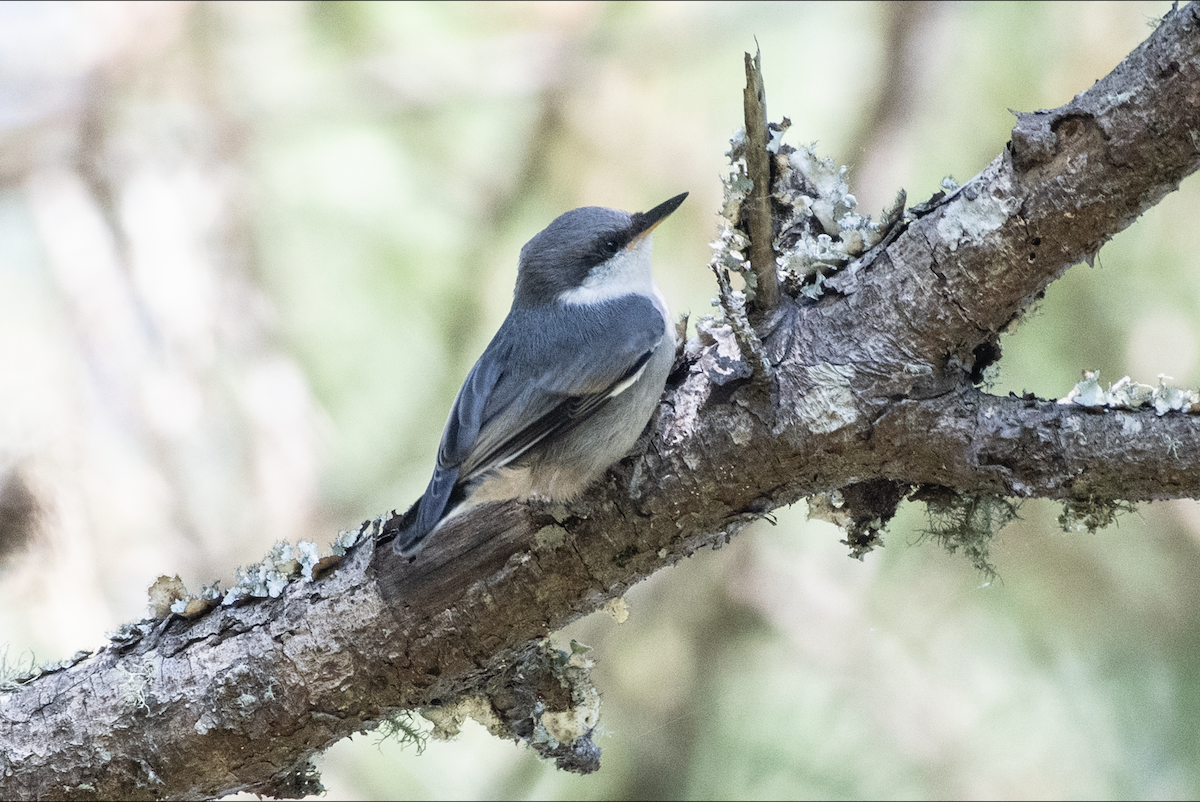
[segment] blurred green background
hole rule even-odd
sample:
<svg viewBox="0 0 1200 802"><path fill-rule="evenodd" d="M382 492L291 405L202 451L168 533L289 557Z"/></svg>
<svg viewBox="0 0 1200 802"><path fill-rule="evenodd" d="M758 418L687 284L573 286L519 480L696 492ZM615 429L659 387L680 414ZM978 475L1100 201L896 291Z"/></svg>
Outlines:
<svg viewBox="0 0 1200 802"><path fill-rule="evenodd" d="M508 309L519 247L561 211L588 203L641 211L685 189L693 194L657 235L656 274L675 313L706 314L713 291L707 243L714 239L728 137L741 125L742 52L761 46L771 118L791 117L789 140L846 163L863 210L880 210L902 186L913 203L931 195L946 175L966 181L1002 150L1014 120L1008 111L1058 106L1108 72L1151 31L1169 3L463 3L114 3L0 4L0 551L0 654L7 664L63 658L146 611L145 589L158 575L179 573L191 589L258 559L276 539L329 541L337 529L410 502L423 490L452 394ZM367 734L337 745L318 762L332 798L1196 798L1200 791L1200 508L1194 501L1145 505L1096 535L1061 532L1054 503L1029 501L994 543L995 583L922 539L923 508L905 506L880 551L852 562L832 525L806 522L803 504L635 588L626 624L598 614L560 633L596 647L604 768L588 778L564 774L471 723L456 742L431 744L422 756ZM1198 386L1200 183L1194 177L1101 251L1095 267L1074 267L1008 338L994 390L1063 397L1087 368L1153 385L1161 372Z"/></svg>

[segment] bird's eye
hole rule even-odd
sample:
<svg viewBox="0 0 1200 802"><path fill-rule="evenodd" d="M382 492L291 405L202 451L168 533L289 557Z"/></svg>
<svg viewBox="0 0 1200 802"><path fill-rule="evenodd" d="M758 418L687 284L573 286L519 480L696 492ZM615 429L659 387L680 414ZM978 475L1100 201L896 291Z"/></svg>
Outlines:
<svg viewBox="0 0 1200 802"><path fill-rule="evenodd" d="M592 242L588 256L593 266L607 262L623 249L627 241L619 231L595 238Z"/></svg>
<svg viewBox="0 0 1200 802"><path fill-rule="evenodd" d="M598 242L596 247L600 261L606 261L611 258L619 252L623 245L623 241L618 237L606 237Z"/></svg>

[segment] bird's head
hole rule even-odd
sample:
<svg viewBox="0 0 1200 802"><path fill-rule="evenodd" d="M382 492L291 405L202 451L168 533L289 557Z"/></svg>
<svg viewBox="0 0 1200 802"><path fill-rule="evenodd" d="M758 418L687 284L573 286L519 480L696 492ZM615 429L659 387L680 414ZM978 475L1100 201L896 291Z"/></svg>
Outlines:
<svg viewBox="0 0 1200 802"><path fill-rule="evenodd" d="M601 207L582 207L562 214L522 248L515 294L515 305L528 308L554 303L587 304L635 293L651 294L654 285L650 270L651 236L652 230L677 208L687 196L686 191L646 212L632 213Z"/></svg>

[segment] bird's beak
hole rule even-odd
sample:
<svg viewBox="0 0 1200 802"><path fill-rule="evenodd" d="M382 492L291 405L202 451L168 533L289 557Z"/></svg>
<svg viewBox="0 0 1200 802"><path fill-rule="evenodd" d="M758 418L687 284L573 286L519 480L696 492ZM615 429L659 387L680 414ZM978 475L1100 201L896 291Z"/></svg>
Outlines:
<svg viewBox="0 0 1200 802"><path fill-rule="evenodd" d="M685 192L662 203L648 211L634 214L632 224L634 235L630 244L640 241L650 234L660 223L681 205L689 193Z"/></svg>

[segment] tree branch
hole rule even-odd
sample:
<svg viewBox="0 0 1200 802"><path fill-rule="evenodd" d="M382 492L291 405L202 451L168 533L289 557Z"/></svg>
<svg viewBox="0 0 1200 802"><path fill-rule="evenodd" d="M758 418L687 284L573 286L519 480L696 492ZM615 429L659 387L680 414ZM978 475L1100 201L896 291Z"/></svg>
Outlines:
<svg viewBox="0 0 1200 802"><path fill-rule="evenodd" d="M874 435L887 449L876 455L885 476L913 484L937 485L974 493L1084 501L1095 498L1134 501L1200 497L1200 420L1197 416L1174 413L1158 416L1152 408L1135 411L1099 410L1031 398L999 397L964 388L939 398L899 403L876 422ZM925 465L927 473L914 473L913 465Z"/></svg>
<svg viewBox="0 0 1200 802"><path fill-rule="evenodd" d="M997 335L1073 263L1086 258L1200 166L1200 22L1195 4L1169 13L1160 27L1111 74L1058 110L1019 115L1011 144L989 167L950 196L916 208L893 241L840 272L818 303L787 298L759 333L774 369L771 387L712 368L714 345L693 344L676 367L645 454L623 462L568 510L510 503L489 505L452 522L411 564L374 545L391 535L392 518L369 522L343 562L313 581L294 580L276 598L239 602L196 617L143 622L100 651L56 667L0 696L0 796L7 798L198 798L245 790L268 795L303 794L317 789L308 758L341 738L374 726L399 710L435 708L485 717L494 731L525 739L574 771L595 768L590 692L579 661L546 653L537 643L550 632L622 595L632 584L704 547L719 546L751 520L815 492L862 488L873 482L936 485L976 492L1074 499L1149 499L1200 495L1200 416L1119 411L984 395L972 380L998 354ZM879 493L893 507L901 494Z"/></svg>

